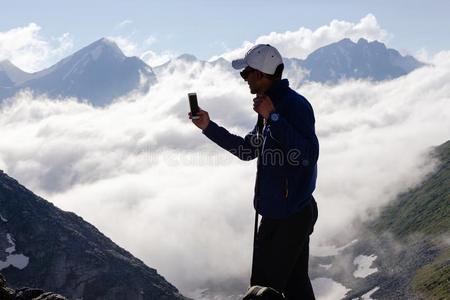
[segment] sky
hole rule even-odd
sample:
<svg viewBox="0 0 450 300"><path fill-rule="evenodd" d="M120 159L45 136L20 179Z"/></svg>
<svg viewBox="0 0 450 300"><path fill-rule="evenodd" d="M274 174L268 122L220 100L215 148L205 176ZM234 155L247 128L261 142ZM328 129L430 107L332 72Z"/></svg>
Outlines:
<svg viewBox="0 0 450 300"><path fill-rule="evenodd" d="M450 2L445 0L434 0L430 1L410 0L389 1L385 0L363 1L356 0L346 1L253 1L239 1L235 0L219 1L196 0L190 1L146 1L142 0L126 1L82 1L27 1L19 0L3 2L0 14L0 32L27 25L32 22L43 28L40 33L47 40L69 34L73 42L74 51L102 37L113 36L122 36L138 44L148 42L152 51L159 53L169 52L178 54L191 53L204 60L237 47L244 41L254 41L257 37L274 32L296 31L302 26L313 30L334 20L345 20L349 22L356 22L368 14L373 14L382 26L390 30L389 46L414 53L423 50L433 53L450 48L450 19L447 14L450 9Z"/></svg>

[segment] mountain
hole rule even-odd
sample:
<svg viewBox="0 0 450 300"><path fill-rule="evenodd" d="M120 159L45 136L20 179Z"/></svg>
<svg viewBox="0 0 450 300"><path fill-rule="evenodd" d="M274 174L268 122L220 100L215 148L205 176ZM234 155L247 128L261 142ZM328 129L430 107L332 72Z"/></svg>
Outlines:
<svg viewBox="0 0 450 300"><path fill-rule="evenodd" d="M0 171L0 250L0 269L12 287L30 286L55 292L72 299L106 299L110 300L135 299L185 299L175 288L153 269L148 267L141 261L115 244L92 225L73 213L63 211L28 190L11 177Z"/></svg>
<svg viewBox="0 0 450 300"><path fill-rule="evenodd" d="M410 274L409 288L421 299L445 299L450 297L450 245L449 241L450 235L450 141L448 141L432 150L431 156L440 162L437 168L422 184L408 192L403 194L394 202L385 208L377 219L368 225L371 231L378 235L389 231L395 238L402 241L405 246L409 248L422 239L429 246L414 255L415 261L427 261ZM432 259L424 259L427 252L436 252Z"/></svg>
<svg viewBox="0 0 450 300"><path fill-rule="evenodd" d="M439 164L433 173L428 176L421 184L400 195L395 201L383 208L379 214L374 220L364 223L361 232L352 238L358 239L334 257L313 258L313 277L329 277L351 289L344 299L365 299L364 295L370 294L375 299L447 299L450 295L450 284L449 280L450 266L450 140L430 151L431 160L438 160ZM325 265L330 266L327 271L320 267Z"/></svg>
<svg viewBox="0 0 450 300"><path fill-rule="evenodd" d="M230 72L234 73L238 75L238 72L232 68L231 63L223 58L219 58L213 61L205 61L199 59L193 55L189 54L183 54L181 55L153 68L154 72L158 78L162 77L165 75L170 75L176 72L181 73L188 77L195 76L200 72L206 68L214 68L221 69L221 71Z"/></svg>
<svg viewBox="0 0 450 300"><path fill-rule="evenodd" d="M20 84L32 78L33 74L28 73L23 71L17 67L8 60L0 61L0 88L10 88Z"/></svg>
<svg viewBox="0 0 450 300"><path fill-rule="evenodd" d="M49 68L32 74L24 72L8 61L0 62L0 101L23 89L28 89L38 93L44 93L54 97L62 96L67 97L71 96L87 100L97 106L107 105L114 99L139 88L143 91L147 91L156 81L157 76L171 75L175 72L181 73L187 76L193 76L206 66L219 67L223 70L233 72L238 76L238 72L232 69L230 63L223 59L210 62L203 61L190 54L184 54L153 69L137 57L126 57L120 49L113 41L102 38L61 61ZM387 48L384 44L377 41L370 42L360 38L356 44L349 39L344 39L338 42L317 49L304 60L293 58L284 58L286 74L291 80L294 86L309 81L333 84L345 79L369 79L377 81L393 79L407 74L415 69L425 65L411 56L403 56L396 50Z"/></svg>
<svg viewBox="0 0 450 300"><path fill-rule="evenodd" d="M398 199L383 210L378 218L370 225L373 231L380 233L384 231L389 231L399 238L405 238L412 234L424 234L433 236L437 236L445 233L449 234L450 228L450 141L447 142L437 147L432 151L431 155L440 162L438 167L435 172L431 175L418 187L406 193L399 196Z"/></svg>
<svg viewBox="0 0 450 300"><path fill-rule="evenodd" d="M45 93L52 97L76 97L80 99L86 99L93 104L99 106L108 104L115 98L126 94L134 89L141 88L145 91L154 83L156 82L156 78L151 68L137 57L126 57L120 49L113 41L103 38L80 50L47 69L34 73L24 82L18 81L14 88L0 90L0 98L5 98L22 89L29 89L39 93Z"/></svg>
<svg viewBox="0 0 450 300"><path fill-rule="evenodd" d="M0 274L0 299L3 300L67 300L67 298L57 294L50 292L46 292L41 289L31 288L26 287L15 290L10 288L6 286L6 281L2 274Z"/></svg>
<svg viewBox="0 0 450 300"><path fill-rule="evenodd" d="M0 88L6 88L14 86L15 83L13 82L8 73L8 66L11 65L13 65L8 61L1 61L0 64Z"/></svg>
<svg viewBox="0 0 450 300"><path fill-rule="evenodd" d="M320 48L311 53L305 60L295 59L286 59L286 63L287 69L292 68L300 68L304 70L308 73L303 80L325 83L336 83L344 79L371 79L377 81L393 79L407 74L415 69L425 65L411 56L403 56L396 50L387 48L384 44L377 41L369 42L361 37L356 44L348 38Z"/></svg>
<svg viewBox="0 0 450 300"><path fill-rule="evenodd" d="M206 62L199 59L193 55L189 54L182 54L175 58L173 58L166 62L153 68L153 70L158 78L159 77L169 74L171 75L175 72L179 72L185 74L189 74L193 72L198 72L199 69L193 70L192 66L194 63L198 63L201 69L205 66Z"/></svg>

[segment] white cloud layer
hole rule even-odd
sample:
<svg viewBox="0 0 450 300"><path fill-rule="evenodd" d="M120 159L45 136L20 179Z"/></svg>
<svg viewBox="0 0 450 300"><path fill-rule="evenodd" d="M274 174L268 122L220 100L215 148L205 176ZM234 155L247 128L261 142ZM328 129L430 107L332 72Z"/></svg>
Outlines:
<svg viewBox="0 0 450 300"><path fill-rule="evenodd" d="M0 32L0 60L9 60L24 71L31 72L38 71L48 66L67 55L73 46L73 41L69 34L65 33L59 37L53 38L49 41L40 35L41 27L34 23L31 23L26 26L15 28L4 32Z"/></svg>
<svg viewBox="0 0 450 300"><path fill-rule="evenodd" d="M357 23L337 20L330 21L330 24L322 26L314 30L308 28L302 27L295 31L287 31L283 33L272 32L269 34L258 37L254 42L246 41L238 49L234 49L220 55L212 57L211 61L216 59L222 57L230 61L234 59L243 57L248 50L253 46L257 44L271 44L279 50L283 57L293 57L302 59L315 50L331 43L336 42L344 38L349 38L356 42L360 38L367 38L369 41L376 40L384 42L390 37L387 31L381 28L377 21L376 17L372 14L368 14Z"/></svg>
<svg viewBox="0 0 450 300"><path fill-rule="evenodd" d="M24 94L1 106L0 114L0 157L1 167L32 189L63 208L78 213L114 240L158 270L185 293L207 286L208 281L220 282L232 278L239 278L246 282L250 265L253 214L251 204L256 162L242 162L212 144L185 118L188 108L186 93L198 90L200 106L209 111L212 118L232 131L242 134L250 130L255 120L247 87L237 75L217 65L176 61L174 66L159 74L159 81L149 94L137 99L125 99L101 110L72 100L53 101ZM321 147L318 187L315 196L319 204L319 219L313 239L312 256L316 245L325 244L344 230L348 231L351 221L356 217L367 218L367 209L379 207L391 200L401 191L416 183L432 168L425 154L431 146L447 141L450 125L450 52L442 52L432 59L433 66L423 68L396 80L378 83L351 81L335 86L312 84L305 86L299 91L310 99L315 109Z"/></svg>
<svg viewBox="0 0 450 300"><path fill-rule="evenodd" d="M159 66L178 56L176 52L168 51L164 51L160 53L150 50L146 50L141 54L140 58L150 66L152 67Z"/></svg>

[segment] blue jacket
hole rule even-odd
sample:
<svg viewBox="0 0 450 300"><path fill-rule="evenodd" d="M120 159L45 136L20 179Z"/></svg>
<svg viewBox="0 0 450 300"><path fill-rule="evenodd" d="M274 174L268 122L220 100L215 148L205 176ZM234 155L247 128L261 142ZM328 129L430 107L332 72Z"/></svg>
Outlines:
<svg viewBox="0 0 450 300"><path fill-rule="evenodd" d="M257 126L243 138L230 133L224 128L211 121L203 131L206 136L220 146L243 160L251 160L258 157L256 182L255 189L254 205L260 215L272 218L284 218L297 212L309 202L316 185L317 171L317 163L319 152L319 146L315 131L315 121L313 109L308 100L290 88L288 80L284 79L273 84L266 93L271 99L275 108L275 116L271 116L265 125L261 136L257 136Z"/></svg>

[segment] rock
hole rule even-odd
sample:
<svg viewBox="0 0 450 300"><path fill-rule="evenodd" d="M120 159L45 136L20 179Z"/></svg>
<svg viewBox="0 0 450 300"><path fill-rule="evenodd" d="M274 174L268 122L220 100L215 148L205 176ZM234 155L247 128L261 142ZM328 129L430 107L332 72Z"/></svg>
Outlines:
<svg viewBox="0 0 450 300"><path fill-rule="evenodd" d="M9 284L14 287L29 286L55 292L71 299L141 300L174 300L185 299L172 284L167 281L153 269L113 242L96 228L75 214L63 211L25 188L14 179L5 174L0 174L0 214L8 219L8 223L0 222L0 249L13 249L9 255L14 257L14 263L0 270L8 279ZM37 297L39 292L41 299L55 299L34 289L21 290L20 297ZM8 253L0 252L0 261L4 262Z"/></svg>
<svg viewBox="0 0 450 300"><path fill-rule="evenodd" d="M15 290L10 288L6 287L6 281L2 274L0 274L0 300L68 300L68 299L58 294L43 291L42 289L30 288L26 287Z"/></svg>

